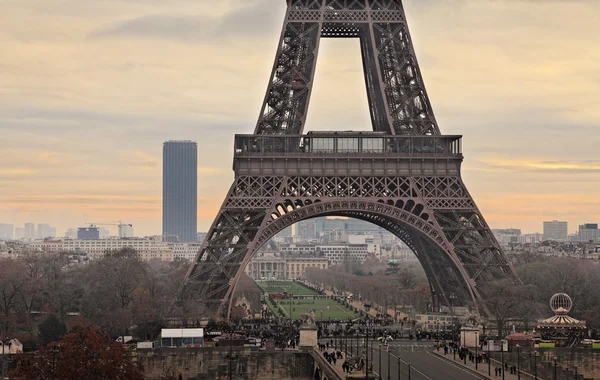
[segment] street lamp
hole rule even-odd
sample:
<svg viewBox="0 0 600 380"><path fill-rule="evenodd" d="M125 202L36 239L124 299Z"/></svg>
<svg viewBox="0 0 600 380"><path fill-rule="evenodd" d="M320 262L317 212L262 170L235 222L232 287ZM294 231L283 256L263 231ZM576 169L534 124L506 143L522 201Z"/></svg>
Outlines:
<svg viewBox="0 0 600 380"><path fill-rule="evenodd" d="M463 331L463 344L464 342L463 348L464 364L467 364L466 359L467 348L466 341L466 331Z"/></svg>
<svg viewBox="0 0 600 380"><path fill-rule="evenodd" d="M517 368L518 380L520 380L520 345L518 344L516 345L517 349L517 355L518 353L517 360Z"/></svg>
<svg viewBox="0 0 600 380"><path fill-rule="evenodd" d="M451 303L452 315L453 330L452 331L452 337L453 343L455 340L454 331L455 323L455 319L454 300L458 299L457 298L457 296L452 292L451 294L450 292L449 298Z"/></svg>
<svg viewBox="0 0 600 380"><path fill-rule="evenodd" d="M490 348L490 342L488 338L487 342L488 356L487 354L488 368L488 376L491 376L491 365Z"/></svg>
<svg viewBox="0 0 600 380"><path fill-rule="evenodd" d="M379 343L379 357L378 372L378 376L379 380L382 380L381 371L381 365L382 349L382 345L383 344Z"/></svg>
<svg viewBox="0 0 600 380"><path fill-rule="evenodd" d="M535 351L530 354L531 355L529 356L534 358L534 376L535 380L538 380L537 373L537 358L539 357L539 353L536 351Z"/></svg>
<svg viewBox="0 0 600 380"><path fill-rule="evenodd" d="M389 344L388 346L388 358L387 363L388 361L387 376L387 380L391 380L391 370L390 366L391 360L391 354Z"/></svg>

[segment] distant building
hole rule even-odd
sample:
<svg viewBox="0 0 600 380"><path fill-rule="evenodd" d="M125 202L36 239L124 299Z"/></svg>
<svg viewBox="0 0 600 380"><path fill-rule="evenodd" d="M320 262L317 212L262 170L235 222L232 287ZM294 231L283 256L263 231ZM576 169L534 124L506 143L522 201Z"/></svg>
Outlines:
<svg viewBox="0 0 600 380"><path fill-rule="evenodd" d="M118 229L118 234L119 238L129 238L134 237L134 230L132 225L130 224L119 224Z"/></svg>
<svg viewBox="0 0 600 380"><path fill-rule="evenodd" d="M323 257L329 260L330 263L335 264L345 261L345 260L363 263L368 254L368 243L363 244L289 244L281 244L280 249L281 253L288 255L311 254L317 257Z"/></svg>
<svg viewBox="0 0 600 380"><path fill-rule="evenodd" d="M569 240L568 239L568 222L562 221L552 220L554 221L543 221L543 240L565 241Z"/></svg>
<svg viewBox="0 0 600 380"><path fill-rule="evenodd" d="M12 240L14 237L14 225L12 224L8 224L0 223L0 240Z"/></svg>
<svg viewBox="0 0 600 380"><path fill-rule="evenodd" d="M201 243L171 243L163 241L159 237L155 238L93 239L89 240L67 239L53 239L37 240L25 245L39 251L50 252L74 252L87 254L92 260L101 257L109 251L116 251L126 248L130 248L136 251L141 260L148 261L155 260L169 262L178 259L193 260L200 248Z"/></svg>
<svg viewBox="0 0 600 380"><path fill-rule="evenodd" d="M251 260L245 269L247 275L255 279L277 280L290 279L305 277L306 269L312 267L322 269L327 269L329 265L329 260L325 258L307 257L282 257L270 252L260 253Z"/></svg>
<svg viewBox="0 0 600 380"><path fill-rule="evenodd" d="M521 230L519 229L509 228L511 229L492 229L493 234L501 245L507 245L514 244L519 242L519 238L521 235Z"/></svg>
<svg viewBox="0 0 600 380"><path fill-rule="evenodd" d="M329 260L325 258L316 258L307 257L303 258L293 258L287 259L285 263L286 267L286 271L285 276L289 279L293 279L301 277L305 277L306 271L307 268L312 267L323 269L327 269L329 265Z"/></svg>
<svg viewBox="0 0 600 380"><path fill-rule="evenodd" d="M65 232L65 236L66 238L77 239L77 228L70 228Z"/></svg>
<svg viewBox="0 0 600 380"><path fill-rule="evenodd" d="M25 236L25 231L24 227L15 227L15 239L18 240L23 239Z"/></svg>
<svg viewBox="0 0 600 380"><path fill-rule="evenodd" d="M99 227L98 230L99 234L99 238L102 239L106 239L110 237L110 232L108 229L101 227Z"/></svg>
<svg viewBox="0 0 600 380"><path fill-rule="evenodd" d="M98 228L96 227L82 227L77 229L77 240L99 240L100 238L100 232Z"/></svg>
<svg viewBox="0 0 600 380"><path fill-rule="evenodd" d="M596 242L600 241L600 231L597 223L587 223L579 226L578 235L578 241L587 242L591 241Z"/></svg>
<svg viewBox="0 0 600 380"><path fill-rule="evenodd" d="M35 225L32 223L25 223L24 228L24 237L28 239L35 239L36 237L36 232Z"/></svg>
<svg viewBox="0 0 600 380"><path fill-rule="evenodd" d="M163 234L169 241L192 242L197 241L197 143L190 141L166 141L163 146Z"/></svg>
<svg viewBox="0 0 600 380"><path fill-rule="evenodd" d="M169 246L172 247L173 253L173 259L182 259L190 261L193 261L197 255L201 247L202 243L170 243Z"/></svg>
<svg viewBox="0 0 600 380"><path fill-rule="evenodd" d="M37 233L36 237L42 239L50 237L51 232L50 231L50 227L48 224L42 223L37 225Z"/></svg>
<svg viewBox="0 0 600 380"><path fill-rule="evenodd" d="M531 234L524 234L519 236L519 241L517 242L524 244L532 244L539 243L543 241L543 234L539 233L533 233Z"/></svg>

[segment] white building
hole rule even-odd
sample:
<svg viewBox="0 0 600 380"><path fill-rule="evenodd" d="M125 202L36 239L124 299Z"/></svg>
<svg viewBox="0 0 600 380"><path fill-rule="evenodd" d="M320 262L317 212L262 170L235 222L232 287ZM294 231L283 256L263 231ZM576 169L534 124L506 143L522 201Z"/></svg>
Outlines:
<svg viewBox="0 0 600 380"><path fill-rule="evenodd" d="M77 228L70 228L65 232L65 236L66 238L77 239Z"/></svg>
<svg viewBox="0 0 600 380"><path fill-rule="evenodd" d="M42 223L37 225L37 231L36 238L42 239L50 237L51 232L50 229L50 225L49 225L45 223Z"/></svg>
<svg viewBox="0 0 600 380"><path fill-rule="evenodd" d="M189 261L193 261L198 253L203 243L169 243L169 245L173 251L173 255L174 259L184 259Z"/></svg>
<svg viewBox="0 0 600 380"><path fill-rule="evenodd" d="M0 223L0 240L12 240L14 237L14 225L12 224L8 224Z"/></svg>
<svg viewBox="0 0 600 380"><path fill-rule="evenodd" d="M25 236L25 231L24 227L15 227L15 239L18 240L23 239Z"/></svg>
<svg viewBox="0 0 600 380"><path fill-rule="evenodd" d="M110 232L108 229L101 227L99 227L98 230L99 234L99 238L102 239L106 239L110 238Z"/></svg>
<svg viewBox="0 0 600 380"><path fill-rule="evenodd" d="M0 355L13 355L18 354L23 352L23 346L21 342L17 339L15 338L7 341L5 345L4 346L1 340L0 343ZM2 361L2 365L4 365L4 361Z"/></svg>
<svg viewBox="0 0 600 380"><path fill-rule="evenodd" d="M531 234L524 234L519 236L519 238L518 242L522 244L529 243L531 244L538 243L542 242L543 238L543 234L539 233L533 233Z"/></svg>
<svg viewBox="0 0 600 380"><path fill-rule="evenodd" d="M130 238L134 237L134 230L132 224L119 224L118 227L118 234L119 238Z"/></svg>
<svg viewBox="0 0 600 380"><path fill-rule="evenodd" d="M57 240L53 239L35 240L27 245L33 249L46 252L84 252L92 259L101 257L108 251L113 251L125 248L131 248L136 250L142 260L148 261L153 260L168 261L172 261L176 259L184 259L190 261L194 260L201 247L201 243L177 243L163 242L161 238L133 238L119 239L115 238L109 239L82 240L72 239Z"/></svg>
<svg viewBox="0 0 600 380"><path fill-rule="evenodd" d="M331 264L336 264L346 260L358 262L364 262L368 254L367 250L368 246L367 244L340 244L338 245L332 244L320 245L316 248L325 255L323 256L328 259Z"/></svg>
<svg viewBox="0 0 600 380"><path fill-rule="evenodd" d="M25 223L24 228L24 237L28 239L35 239L36 237L36 232L35 225L32 223Z"/></svg>

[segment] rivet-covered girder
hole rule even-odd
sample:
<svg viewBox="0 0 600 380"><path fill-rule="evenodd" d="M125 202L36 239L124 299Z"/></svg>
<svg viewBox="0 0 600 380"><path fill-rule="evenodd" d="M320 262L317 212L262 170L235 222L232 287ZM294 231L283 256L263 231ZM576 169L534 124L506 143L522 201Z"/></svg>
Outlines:
<svg viewBox="0 0 600 380"><path fill-rule="evenodd" d="M431 106L415 54L402 5L400 0L290 0L288 9L270 81L254 134L282 134L297 135L302 134L314 81L320 38L359 38L373 130L397 135L435 135L440 133Z"/></svg>

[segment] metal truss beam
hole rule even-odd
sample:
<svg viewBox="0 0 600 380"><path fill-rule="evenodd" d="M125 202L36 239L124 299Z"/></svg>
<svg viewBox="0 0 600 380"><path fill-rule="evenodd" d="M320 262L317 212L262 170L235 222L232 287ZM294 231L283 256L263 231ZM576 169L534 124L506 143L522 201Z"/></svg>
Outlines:
<svg viewBox="0 0 600 380"><path fill-rule="evenodd" d="M334 0L293 1L289 3L272 73L254 134L276 134L299 135L303 132L314 79L320 38L360 38L363 67L370 108L373 130L397 135L436 135L440 134L417 61L402 5L399 0Z"/></svg>

